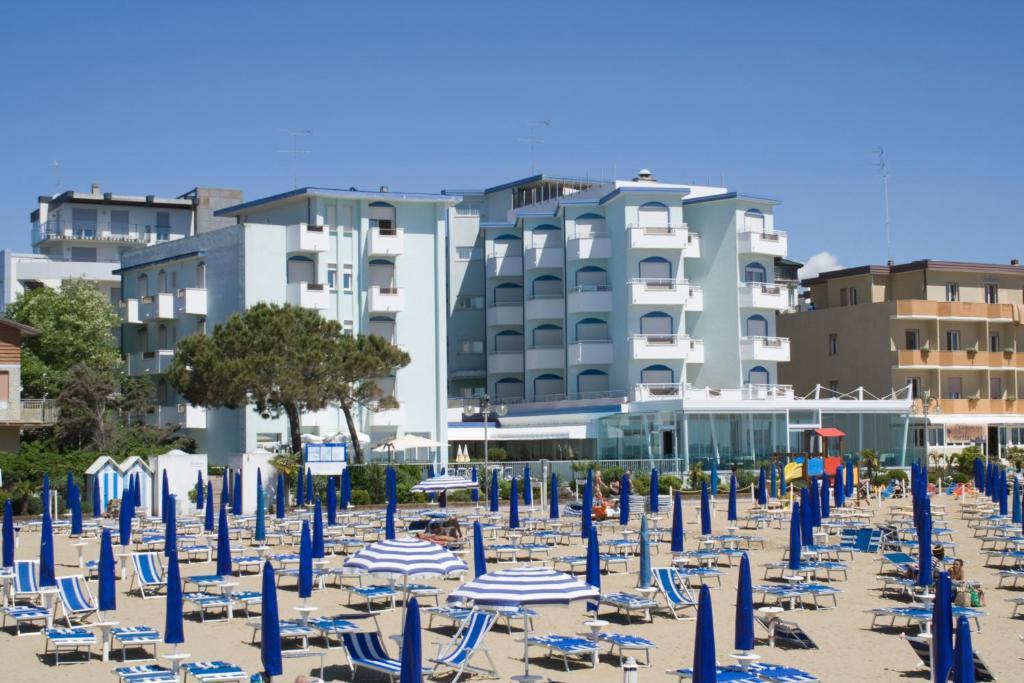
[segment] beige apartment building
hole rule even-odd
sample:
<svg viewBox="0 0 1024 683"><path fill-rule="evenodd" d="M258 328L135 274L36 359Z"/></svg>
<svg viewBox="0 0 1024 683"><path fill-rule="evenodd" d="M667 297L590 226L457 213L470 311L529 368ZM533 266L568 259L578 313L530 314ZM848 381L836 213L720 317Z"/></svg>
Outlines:
<svg viewBox="0 0 1024 683"><path fill-rule="evenodd" d="M937 451L954 451L975 442L994 455L1012 445L1024 445L1024 399L1024 359L1024 270L1016 259L1006 265L924 260L909 263L859 267L827 272L801 283L808 288L809 301L803 310L778 316L778 334L791 340L792 362L780 365L780 381L794 386L796 393L807 393L819 385L838 395L861 386L878 397L906 388L915 399L908 439L908 456Z"/></svg>

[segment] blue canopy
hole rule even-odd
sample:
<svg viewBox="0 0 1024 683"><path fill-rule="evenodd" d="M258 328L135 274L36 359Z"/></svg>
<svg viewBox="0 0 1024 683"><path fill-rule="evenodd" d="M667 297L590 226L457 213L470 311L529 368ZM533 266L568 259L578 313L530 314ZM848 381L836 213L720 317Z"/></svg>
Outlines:
<svg viewBox="0 0 1024 683"><path fill-rule="evenodd" d="M630 513L630 499L631 491L630 476L623 474L620 481L619 520L620 525L628 525Z"/></svg>
<svg viewBox="0 0 1024 683"><path fill-rule="evenodd" d="M299 554L298 593L299 597L305 599L311 597L313 581L313 559L311 535L308 521L303 520L301 531Z"/></svg>
<svg viewBox="0 0 1024 683"><path fill-rule="evenodd" d="M320 498L316 497L314 502L313 523L312 553L314 559L323 559L325 555L323 521L322 508Z"/></svg>
<svg viewBox="0 0 1024 683"><path fill-rule="evenodd" d="M110 529L104 528L102 532L98 569L98 611L103 612L116 610L116 570Z"/></svg>
<svg viewBox="0 0 1024 683"><path fill-rule="evenodd" d="M227 507L222 505L220 510L217 533L216 564L216 574L219 576L230 576L232 572L232 565L229 534L229 530L227 518Z"/></svg>
<svg viewBox="0 0 1024 683"><path fill-rule="evenodd" d="M751 573L748 556L745 552L741 557L737 590L735 618L735 649L739 651L750 651L755 649L753 600Z"/></svg>
<svg viewBox="0 0 1024 683"><path fill-rule="evenodd" d="M550 479L549 512L549 519L558 519L560 514L559 503L559 490L557 474L552 471Z"/></svg>
<svg viewBox="0 0 1024 683"><path fill-rule="evenodd" d="M520 525L519 513L518 494L517 488L518 484L518 479L512 478L509 505L509 521L508 526L512 529L518 529Z"/></svg>
<svg viewBox="0 0 1024 683"><path fill-rule="evenodd" d="M709 588L706 584L702 584L699 590L697 619L693 660L693 675L691 680L695 683L715 683L717 679L717 670L711 597Z"/></svg>
<svg viewBox="0 0 1024 683"><path fill-rule="evenodd" d="M475 578L479 578L483 574L487 573L487 567L485 553L485 549L482 534L482 528L479 521L474 521L473 526L473 546L474 568Z"/></svg>
<svg viewBox="0 0 1024 683"><path fill-rule="evenodd" d="M680 491L675 491L673 497L673 504L671 534L671 552L676 553L680 553L684 552L684 538L683 521L682 498Z"/></svg>
<svg viewBox="0 0 1024 683"><path fill-rule="evenodd" d="M183 606L182 585L178 560L177 550L173 549L169 557L166 578L165 625L163 642L166 644L177 645L184 642L183 618Z"/></svg>
<svg viewBox="0 0 1024 683"><path fill-rule="evenodd" d="M279 472L277 478L277 484L275 494L275 517L278 519L284 519L286 512L286 487L283 473Z"/></svg>
<svg viewBox="0 0 1024 683"><path fill-rule="evenodd" d="M170 558L173 552L176 557L177 543L176 506L176 497L169 494L165 500L166 522L165 530L164 553L165 557Z"/></svg>
<svg viewBox="0 0 1024 683"><path fill-rule="evenodd" d="M659 513L660 500L659 498L660 488L659 473L657 468L652 468L650 476L649 501L648 507L651 514L653 515Z"/></svg>
<svg viewBox="0 0 1024 683"><path fill-rule="evenodd" d="M261 662L266 676L279 676L283 673L279 615L274 570L268 559L263 566L261 610L260 620L261 626Z"/></svg>
<svg viewBox="0 0 1024 683"><path fill-rule="evenodd" d="M709 496L707 483L702 481L701 490L700 517L701 527L701 532L702 536L710 536L712 531Z"/></svg>
<svg viewBox="0 0 1024 683"><path fill-rule="evenodd" d="M424 681L421 638L420 613L417 599L413 597L407 602L400 654L401 658L400 663L399 683L420 683Z"/></svg>
<svg viewBox="0 0 1024 683"><path fill-rule="evenodd" d="M204 511L204 530L207 532L213 532L215 528L214 525L214 503L212 481L207 482L208 499Z"/></svg>

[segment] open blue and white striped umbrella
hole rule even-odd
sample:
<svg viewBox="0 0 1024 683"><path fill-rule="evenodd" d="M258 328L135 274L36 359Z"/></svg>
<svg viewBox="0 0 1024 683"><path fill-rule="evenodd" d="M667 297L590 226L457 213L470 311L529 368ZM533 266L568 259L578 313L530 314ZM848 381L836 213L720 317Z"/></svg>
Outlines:
<svg viewBox="0 0 1024 683"><path fill-rule="evenodd" d="M448 474L441 474L423 480L412 486L410 490L414 492L435 493L448 491L477 489L478 483L464 477Z"/></svg>
<svg viewBox="0 0 1024 683"><path fill-rule="evenodd" d="M404 575L446 575L468 569L466 563L444 547L432 542L420 539L408 538L379 541L364 548L353 555L345 562L345 566L362 570L371 573L386 573Z"/></svg>

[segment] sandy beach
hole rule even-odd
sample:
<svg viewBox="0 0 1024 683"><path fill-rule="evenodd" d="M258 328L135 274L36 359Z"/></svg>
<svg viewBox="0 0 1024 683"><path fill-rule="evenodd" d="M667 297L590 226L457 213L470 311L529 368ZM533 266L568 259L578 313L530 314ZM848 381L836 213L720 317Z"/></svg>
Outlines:
<svg viewBox="0 0 1024 683"><path fill-rule="evenodd" d="M878 556L858 553L849 564L849 580L835 583L841 590L838 609L796 610L782 616L800 624L821 648L815 650L769 649L765 631L758 626L758 653L763 661L799 667L831 683L928 679L908 644L893 630L870 630L871 617L865 609L900 603L879 596ZM1010 589L996 589L998 569L983 567L979 540L961 517L959 500L940 495L933 500L934 509L944 507L957 544L956 554L965 560L969 578L983 581L988 601L980 632L972 634L975 649L1002 681L1020 680L1022 645L1017 635L1024 627L1009 618L1013 607L1006 600L1021 593ZM4 669L3 681L111 681L117 661L102 662L97 647L88 664L56 667L41 658L45 643L42 635L14 636L12 624L0 637L0 654ZM223 659L241 666L251 673L260 669L260 648L251 644L252 630L239 613L229 622L200 623L186 604L185 644L179 648L197 660ZM638 635L656 642L651 668L640 668L639 681L670 681L666 670L692 664L694 621L677 621L663 613L654 615L653 623L626 623L605 611L609 631ZM559 682L618 681L623 677L617 657L610 656L605 645L596 671L587 662L574 663L567 674L560 660L546 659L541 649L532 649L532 671ZM738 568L723 567L722 589L712 589L718 659L721 664L731 663L735 593ZM147 600L123 593L129 581L119 582L117 618L121 625L150 625L163 632L165 602L162 597ZM520 632L517 626L510 636L501 623L485 639L503 680L522 672ZM535 632L570 635L587 631L583 604L566 607L540 607ZM749 551L755 585L762 582L762 564L780 560L788 538L787 524L781 529L742 530L741 533L766 536L765 548ZM349 611L346 593L334 587L315 592L311 602L322 616ZM56 536L57 576L78 574L77 552L67 535ZM343 650L333 649L327 652L325 678L332 680L352 680ZM635 589L637 561L631 561L629 574L606 574L602 580L604 593ZM284 680L290 681L300 674L318 674L319 658L286 659ZM278 591L282 619L298 616L292 609L300 603L291 581ZM38 554L39 533L21 531L17 559L35 559ZM435 630L423 632L424 655L433 655L435 642L446 642L452 630L435 622ZM694 502L687 500L684 515L688 549L695 546L698 516ZM401 609L384 613L378 618L385 637L399 633ZM182 577L212 573L214 565L199 562L181 565ZM718 498L714 531L723 532L726 526L724 497ZM237 590L259 590L260 575L242 575ZM551 557L582 553L582 545L553 547ZM652 559L655 567L670 563L667 542ZM874 507L876 522L886 518L889 506L905 504L898 500ZM454 579L425 580L448 592L461 584ZM93 538L83 552L86 559L98 558L99 540ZM345 557L328 555L328 566L340 566ZM363 670L356 680L383 680ZM616 528L601 529L605 537L612 535ZM750 503L741 502L741 518ZM159 653L169 652L169 646L159 646ZM669 514L659 524L669 526ZM312 649L322 649L317 638Z"/></svg>

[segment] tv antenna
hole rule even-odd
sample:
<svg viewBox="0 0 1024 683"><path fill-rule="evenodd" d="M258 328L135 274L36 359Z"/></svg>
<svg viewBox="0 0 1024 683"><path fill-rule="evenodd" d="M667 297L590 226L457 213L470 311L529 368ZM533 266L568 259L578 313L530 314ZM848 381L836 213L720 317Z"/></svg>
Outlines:
<svg viewBox="0 0 1024 683"><path fill-rule="evenodd" d="M540 120L540 121L527 122L527 126L530 130L530 135L526 138L518 138L516 142L528 143L530 148L531 174L535 173L535 149L536 145L544 143L544 140L537 137L537 129L550 127L550 120Z"/></svg>
<svg viewBox="0 0 1024 683"><path fill-rule="evenodd" d="M60 193L62 182L60 171L60 165L58 160L54 160L50 163L53 171L55 184L55 190L54 194L55 196Z"/></svg>
<svg viewBox="0 0 1024 683"><path fill-rule="evenodd" d="M311 153L309 149L298 149L298 142L299 136L308 135L312 135L312 130L308 129L287 129L282 132L291 137L291 148L278 150L278 153L290 155L293 180L293 187L298 189L297 174L297 160L300 155L307 155Z"/></svg>
<svg viewBox="0 0 1024 683"><path fill-rule="evenodd" d="M888 174L884 148L879 145L875 151L877 159L875 164L879 171L882 182L883 188L885 219L885 226L887 257L887 264L892 262L891 226L890 219L889 194L888 185Z"/></svg>

